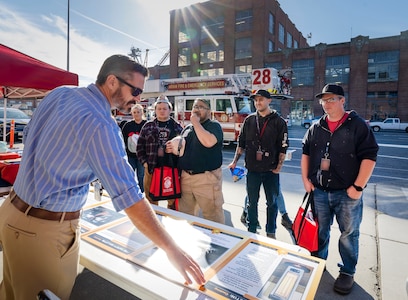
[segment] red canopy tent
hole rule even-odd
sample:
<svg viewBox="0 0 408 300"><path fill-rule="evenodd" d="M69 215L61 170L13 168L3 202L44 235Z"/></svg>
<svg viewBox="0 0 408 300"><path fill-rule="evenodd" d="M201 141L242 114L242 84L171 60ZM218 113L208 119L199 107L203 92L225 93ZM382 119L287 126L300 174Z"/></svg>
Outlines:
<svg viewBox="0 0 408 300"><path fill-rule="evenodd" d="M25 98L43 98L47 91L62 85L78 85L78 75L58 68L10 48L0 43L0 98L4 97L4 106L6 111L8 98L22 99ZM6 112L3 123L3 140L5 140L6 124Z"/></svg>
<svg viewBox="0 0 408 300"><path fill-rule="evenodd" d="M46 92L56 87L63 85L78 85L78 75L58 68L31 57L1 44L0 45L0 98L4 96L4 103L5 111L3 125L3 138L5 141L6 123L6 118L7 98L43 98ZM11 178L7 182L13 183L18 169L17 166L7 165L0 170L0 177L6 178L2 175L7 175ZM13 170L9 169L11 167L15 167Z"/></svg>
<svg viewBox="0 0 408 300"><path fill-rule="evenodd" d="M10 48L1 44L0 45L0 86L6 87L4 96L8 98L15 98L38 97L43 96L45 92L61 85L78 85L78 75L53 66ZM36 94L34 97L32 93Z"/></svg>

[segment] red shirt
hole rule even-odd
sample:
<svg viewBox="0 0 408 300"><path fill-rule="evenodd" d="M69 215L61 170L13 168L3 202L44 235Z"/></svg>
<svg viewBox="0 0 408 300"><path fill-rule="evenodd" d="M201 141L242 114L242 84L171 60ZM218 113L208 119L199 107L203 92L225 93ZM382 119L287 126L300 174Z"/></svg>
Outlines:
<svg viewBox="0 0 408 300"><path fill-rule="evenodd" d="M348 116L348 113L344 113L343 117L340 120L336 121L329 121L329 120L326 116L326 121L328 125L329 129L332 133L345 121Z"/></svg>

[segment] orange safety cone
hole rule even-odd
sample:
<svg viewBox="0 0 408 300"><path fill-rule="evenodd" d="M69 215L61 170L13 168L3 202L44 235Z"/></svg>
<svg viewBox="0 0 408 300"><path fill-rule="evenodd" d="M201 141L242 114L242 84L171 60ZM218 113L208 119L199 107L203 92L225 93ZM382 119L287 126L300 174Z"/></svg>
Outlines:
<svg viewBox="0 0 408 300"><path fill-rule="evenodd" d="M15 124L15 120L11 120L10 129L10 149L12 149L14 145L14 140Z"/></svg>

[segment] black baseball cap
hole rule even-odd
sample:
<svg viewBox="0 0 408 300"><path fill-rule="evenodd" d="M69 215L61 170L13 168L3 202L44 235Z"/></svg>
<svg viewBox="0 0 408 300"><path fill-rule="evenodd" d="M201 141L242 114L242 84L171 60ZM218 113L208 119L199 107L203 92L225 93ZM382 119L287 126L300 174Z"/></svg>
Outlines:
<svg viewBox="0 0 408 300"><path fill-rule="evenodd" d="M261 96L269 99L273 99L272 98L271 94L268 91L261 89L258 90L250 97L254 98L256 96Z"/></svg>
<svg viewBox="0 0 408 300"><path fill-rule="evenodd" d="M337 95L344 96L344 91L342 87L336 84L328 84L324 86L321 93L317 94L315 97L319 99L322 98L323 95L328 94L333 94Z"/></svg>

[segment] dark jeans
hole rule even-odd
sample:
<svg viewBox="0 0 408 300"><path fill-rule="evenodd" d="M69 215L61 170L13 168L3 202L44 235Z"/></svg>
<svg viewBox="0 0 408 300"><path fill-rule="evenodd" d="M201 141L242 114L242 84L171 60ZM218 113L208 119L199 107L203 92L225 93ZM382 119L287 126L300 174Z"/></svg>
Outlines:
<svg viewBox="0 0 408 300"><path fill-rule="evenodd" d="M278 212L277 204L276 199L279 193L279 174L275 174L271 171L267 172L256 172L248 171L247 176L246 185L247 183L247 193L249 202L248 205L248 231L255 233L257 228L258 216L258 203L260 194L260 190L261 184L263 185L266 198L267 214L266 233L276 233L276 220Z"/></svg>
<svg viewBox="0 0 408 300"><path fill-rule="evenodd" d="M342 190L327 192L315 188L314 195L314 204L319 226L319 250L312 254L327 260L330 237L330 230L333 223L333 218L336 218L341 234L338 243L339 252L342 259L342 264L339 264L340 268L340 272L352 275L355 273L357 261L358 261L359 247L360 225L362 220L363 206L363 202L362 198L355 200L348 197L346 190Z"/></svg>
<svg viewBox="0 0 408 300"><path fill-rule="evenodd" d="M137 176L139 186L141 190L141 192L144 192L144 187L143 183L144 175L144 167L140 162L137 157L128 157L128 161L134 170Z"/></svg>

